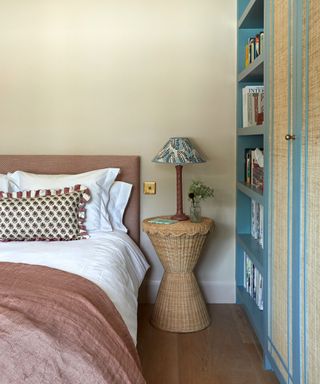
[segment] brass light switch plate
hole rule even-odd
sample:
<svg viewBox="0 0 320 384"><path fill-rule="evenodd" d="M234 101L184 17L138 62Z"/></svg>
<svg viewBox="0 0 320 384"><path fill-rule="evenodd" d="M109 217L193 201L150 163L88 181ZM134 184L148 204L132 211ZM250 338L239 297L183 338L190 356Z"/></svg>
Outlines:
<svg viewBox="0 0 320 384"><path fill-rule="evenodd" d="M146 181L143 183L144 189L143 187L144 193L145 194L156 194L156 182L152 181Z"/></svg>

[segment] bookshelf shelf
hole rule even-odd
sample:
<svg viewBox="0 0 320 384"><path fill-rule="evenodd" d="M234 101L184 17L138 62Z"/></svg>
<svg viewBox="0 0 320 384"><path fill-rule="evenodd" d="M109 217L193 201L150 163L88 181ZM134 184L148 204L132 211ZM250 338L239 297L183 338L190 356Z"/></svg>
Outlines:
<svg viewBox="0 0 320 384"><path fill-rule="evenodd" d="M237 131L237 135L240 136L244 136L259 135L263 135L264 133L264 125L260 125L258 126L254 126L242 128L238 128Z"/></svg>
<svg viewBox="0 0 320 384"><path fill-rule="evenodd" d="M261 344L263 344L263 337L264 333L263 324L263 311L260 311L252 297L248 294L243 286L237 286L237 290L236 293L237 297L237 301L241 303L244 307L251 323Z"/></svg>
<svg viewBox="0 0 320 384"><path fill-rule="evenodd" d="M264 13L264 4L263 0L251 0L243 12L238 22L238 28L241 29L255 28L259 28L263 27Z"/></svg>
<svg viewBox="0 0 320 384"><path fill-rule="evenodd" d="M263 264L263 250L261 246L256 239L255 239L249 234L238 234L237 237L237 241L240 246L247 254L251 259L261 274L263 275L264 271Z"/></svg>
<svg viewBox="0 0 320 384"><path fill-rule="evenodd" d="M262 82L263 80L264 68L264 57L263 55L259 55L256 59L243 70L242 70L238 76L238 82L242 82L246 83L253 82Z"/></svg>
<svg viewBox="0 0 320 384"><path fill-rule="evenodd" d="M237 182L237 189L244 194L250 198L254 200L260 204L263 205L263 192L255 187L251 185L247 184L243 182Z"/></svg>

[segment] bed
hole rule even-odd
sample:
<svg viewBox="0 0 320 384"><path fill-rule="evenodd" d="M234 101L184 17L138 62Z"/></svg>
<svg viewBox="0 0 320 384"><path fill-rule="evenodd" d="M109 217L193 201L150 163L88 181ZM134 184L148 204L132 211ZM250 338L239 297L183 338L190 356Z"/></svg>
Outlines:
<svg viewBox="0 0 320 384"><path fill-rule="evenodd" d="M81 203L86 193L92 193L91 200L97 183L89 190L77 186L73 189L54 189L56 177L50 175L63 174L73 175L108 168L119 168L121 172L117 176L117 183L109 179L111 187L122 181L132 184L132 190L121 220L122 228L115 227L109 216L110 231L102 225L86 231L84 217L81 212L87 210L87 216L92 208L79 209L79 240L69 241L0 241L0 370L1 384L14 383L87 383L144 383L136 348L137 316L137 299L139 287L148 268L147 263L138 247L140 231L139 203L140 171L139 156L7 156L1 155L0 159L0 174L13 173L12 180L18 192L5 194L19 204L28 200L19 190L26 190L34 184L37 191L38 174L49 175L45 180L39 181L46 193L43 198L50 202L55 201L61 204L61 194L69 198L73 193ZM50 223L50 205L40 219ZM27 172L24 180L17 170ZM108 197L108 205L111 200L111 188ZM104 207L100 199L98 207ZM9 213L10 221L15 214ZM116 199L120 195L117 188ZM87 225L92 225L92 219Z"/></svg>

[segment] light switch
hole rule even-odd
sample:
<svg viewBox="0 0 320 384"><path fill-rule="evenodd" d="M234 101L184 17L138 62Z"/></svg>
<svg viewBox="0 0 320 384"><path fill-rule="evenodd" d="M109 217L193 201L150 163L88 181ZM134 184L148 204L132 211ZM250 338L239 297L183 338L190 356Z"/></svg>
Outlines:
<svg viewBox="0 0 320 384"><path fill-rule="evenodd" d="M143 183L144 189L144 194L156 194L156 182L152 181L146 181Z"/></svg>

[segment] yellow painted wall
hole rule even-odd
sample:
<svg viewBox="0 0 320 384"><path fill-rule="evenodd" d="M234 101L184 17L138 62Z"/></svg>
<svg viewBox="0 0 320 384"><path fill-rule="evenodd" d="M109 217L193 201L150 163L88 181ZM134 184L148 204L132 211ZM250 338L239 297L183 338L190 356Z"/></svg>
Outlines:
<svg viewBox="0 0 320 384"><path fill-rule="evenodd" d="M217 228L210 238L198 267L197 273L209 301L232 301L234 297L235 120L235 43L236 9L235 0L39 0L1 0L0 5L0 154L139 154L142 159L142 180L157 180L158 192L156 196L142 196L142 217L175 212L175 173L173 167L154 164L150 160L170 136L186 136L192 139L209 160L205 165L184 167L185 190L192 179L200 179L215 188L216 199L203 203L203 213L215 219ZM152 288L156 288L163 271L147 238L142 235L142 246L153 267L147 278Z"/></svg>

